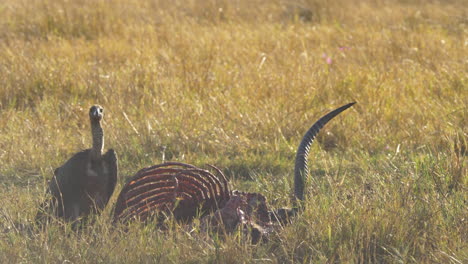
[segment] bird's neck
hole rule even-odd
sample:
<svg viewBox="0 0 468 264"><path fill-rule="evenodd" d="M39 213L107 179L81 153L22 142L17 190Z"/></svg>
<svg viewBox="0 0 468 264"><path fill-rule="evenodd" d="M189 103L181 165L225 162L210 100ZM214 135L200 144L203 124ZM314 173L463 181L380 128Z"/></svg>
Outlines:
<svg viewBox="0 0 468 264"><path fill-rule="evenodd" d="M101 158L104 146L104 139L103 130L99 121L91 121L91 128L93 144L91 152L92 152L92 158L97 159Z"/></svg>

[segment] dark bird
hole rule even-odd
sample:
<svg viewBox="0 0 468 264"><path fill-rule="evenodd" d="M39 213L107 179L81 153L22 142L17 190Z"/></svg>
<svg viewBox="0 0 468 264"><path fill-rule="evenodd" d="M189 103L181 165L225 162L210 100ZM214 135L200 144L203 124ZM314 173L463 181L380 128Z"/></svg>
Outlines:
<svg viewBox="0 0 468 264"><path fill-rule="evenodd" d="M93 144L91 149L87 149L79 152L74 155L60 167L55 169L53 178L49 181L48 192L51 196L50 200L43 203L35 219L43 223L44 218L51 216L59 217L68 222L74 222L80 218L86 218L89 214L100 212L107 204L115 188L118 170L118 162L116 153L112 148L103 155L104 141L104 133L101 125L101 121L103 117L103 109L100 105L95 105L90 108L89 113Z"/></svg>

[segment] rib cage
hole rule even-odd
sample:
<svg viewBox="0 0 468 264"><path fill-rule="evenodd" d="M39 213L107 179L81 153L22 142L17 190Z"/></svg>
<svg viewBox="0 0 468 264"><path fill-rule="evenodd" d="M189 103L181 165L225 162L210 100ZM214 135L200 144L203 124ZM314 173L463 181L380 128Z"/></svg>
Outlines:
<svg viewBox="0 0 468 264"><path fill-rule="evenodd" d="M219 176L216 176L209 171L201 169L191 165L177 162L169 162L142 169L124 186L118 198L114 213L114 222L127 222L132 219L137 219L144 221L158 213L172 213L177 220L189 220L197 215L197 209L202 214L209 213L223 206L230 199L230 192L227 180L221 171L215 167L211 166Z"/></svg>

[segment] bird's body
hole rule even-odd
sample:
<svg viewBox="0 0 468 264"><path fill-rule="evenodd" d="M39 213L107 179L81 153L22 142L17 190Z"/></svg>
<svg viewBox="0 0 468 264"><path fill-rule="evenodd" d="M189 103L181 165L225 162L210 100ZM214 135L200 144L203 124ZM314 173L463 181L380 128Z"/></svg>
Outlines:
<svg viewBox="0 0 468 264"><path fill-rule="evenodd" d="M69 222L73 222L92 213L95 213L103 209L107 204L114 190L117 179L118 164L116 152L111 149L104 154L101 153L104 146L104 135L100 122L103 116L102 109L100 106L93 106L90 110L91 129L93 138L93 147L79 152L75 154L61 166L54 171L54 175L48 186L48 191L52 198L44 203L37 217L41 219L48 215L52 215L63 219Z"/></svg>

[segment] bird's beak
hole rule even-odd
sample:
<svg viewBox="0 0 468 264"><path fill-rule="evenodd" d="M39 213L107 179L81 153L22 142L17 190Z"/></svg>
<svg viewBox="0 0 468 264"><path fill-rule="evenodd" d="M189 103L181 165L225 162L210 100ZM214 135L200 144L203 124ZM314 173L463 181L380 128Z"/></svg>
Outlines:
<svg viewBox="0 0 468 264"><path fill-rule="evenodd" d="M98 112L97 108L94 108L91 113L93 115L91 116L98 117L99 116L99 112Z"/></svg>
<svg viewBox="0 0 468 264"><path fill-rule="evenodd" d="M99 118L102 117L102 114L100 113L98 108L96 108L92 110L91 115L91 116L95 118Z"/></svg>

